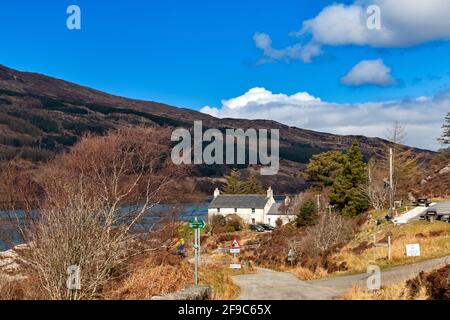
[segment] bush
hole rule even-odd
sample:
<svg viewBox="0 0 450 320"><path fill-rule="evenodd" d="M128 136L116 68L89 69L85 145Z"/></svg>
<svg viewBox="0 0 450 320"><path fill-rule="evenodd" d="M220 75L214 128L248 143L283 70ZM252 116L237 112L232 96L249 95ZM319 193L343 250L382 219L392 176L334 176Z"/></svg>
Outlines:
<svg viewBox="0 0 450 320"><path fill-rule="evenodd" d="M303 227L310 226L314 224L316 219L316 212L317 210L316 205L314 201L310 199L307 199L300 207L299 211L297 215L296 223L297 227Z"/></svg>
<svg viewBox="0 0 450 320"><path fill-rule="evenodd" d="M12 113L11 115L2 113L0 113L0 124L4 124L8 126L10 130L11 130L18 133L23 133L34 137L38 136L42 133L40 129L26 121L22 119L20 114L16 118Z"/></svg>
<svg viewBox="0 0 450 320"><path fill-rule="evenodd" d="M347 242L350 238L352 234L352 227L349 221L338 214L326 212L320 215L316 225L308 228L306 232L306 235L301 241L297 251L303 253L303 255L311 257L316 257L327 254L332 249L339 245Z"/></svg>
<svg viewBox="0 0 450 320"><path fill-rule="evenodd" d="M241 218L237 215L234 214L232 215L225 216L221 215L216 215L212 216L210 223L211 233L214 234L226 233L230 233L242 230L243 226L243 222Z"/></svg>
<svg viewBox="0 0 450 320"><path fill-rule="evenodd" d="M279 227L283 226L283 220L281 218L277 218L276 222L275 222L277 227Z"/></svg>
<svg viewBox="0 0 450 320"><path fill-rule="evenodd" d="M101 135L107 132L108 128L104 125L86 122L76 122L64 121L62 125L64 129L69 130L76 134L77 135L82 135L86 133L92 133Z"/></svg>
<svg viewBox="0 0 450 320"><path fill-rule="evenodd" d="M226 220L224 216L219 214L212 216L209 223L210 230L212 234L220 233L220 231L222 231L226 224Z"/></svg>
<svg viewBox="0 0 450 320"><path fill-rule="evenodd" d="M217 236L217 242L220 243L229 242L234 240L235 239L240 240L240 236L236 234L230 233L223 233Z"/></svg>
<svg viewBox="0 0 450 320"><path fill-rule="evenodd" d="M51 151L45 149L30 147L22 147L24 148L20 149L20 153L19 153L21 158L26 160L30 160L34 162L43 162L47 161L52 158L53 154Z"/></svg>
<svg viewBox="0 0 450 320"><path fill-rule="evenodd" d="M226 224L230 231L228 232L233 232L242 230L243 222L241 218L237 215L233 214L234 215L228 215L226 218Z"/></svg>
<svg viewBox="0 0 450 320"><path fill-rule="evenodd" d="M173 255L165 253L156 253L155 255L133 263L129 269L129 274L124 278L114 282L107 286L103 295L108 299L149 299L155 296L163 295L181 290L189 284L193 282L193 273L190 264L186 261Z"/></svg>

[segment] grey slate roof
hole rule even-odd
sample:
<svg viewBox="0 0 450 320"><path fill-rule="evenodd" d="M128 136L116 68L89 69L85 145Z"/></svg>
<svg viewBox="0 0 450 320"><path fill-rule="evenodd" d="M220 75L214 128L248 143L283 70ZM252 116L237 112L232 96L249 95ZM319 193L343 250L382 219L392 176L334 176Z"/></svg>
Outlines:
<svg viewBox="0 0 450 320"><path fill-rule="evenodd" d="M267 203L268 199L265 195L219 195L209 204L209 208L248 208L263 209Z"/></svg>
<svg viewBox="0 0 450 320"><path fill-rule="evenodd" d="M280 209L281 205L281 203L274 203L269 210L267 214L270 215L280 215L282 214L279 209Z"/></svg>
<svg viewBox="0 0 450 320"><path fill-rule="evenodd" d="M440 202L430 207L437 211L437 214L450 214L450 201L445 201L447 202Z"/></svg>

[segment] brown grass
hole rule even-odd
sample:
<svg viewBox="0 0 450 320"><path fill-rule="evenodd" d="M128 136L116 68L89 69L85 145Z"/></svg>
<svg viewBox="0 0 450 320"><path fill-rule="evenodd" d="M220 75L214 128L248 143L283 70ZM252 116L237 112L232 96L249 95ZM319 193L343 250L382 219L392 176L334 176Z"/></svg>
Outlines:
<svg viewBox="0 0 450 320"><path fill-rule="evenodd" d="M131 267L131 271L128 276L116 281L108 288L104 294L104 299L124 300L149 299L155 296L162 295L178 291L190 284L194 283L193 274L193 267L187 261L177 257L169 255L166 255L161 258L149 257L137 262Z"/></svg>
<svg viewBox="0 0 450 320"><path fill-rule="evenodd" d="M244 274L250 274L256 271L251 267L245 267L241 269L230 269L228 265L219 264L217 265L210 265L202 270L200 276L200 282L211 286L213 293L212 300L233 300L238 297L240 293L240 289L232 280L232 276Z"/></svg>
<svg viewBox="0 0 450 320"><path fill-rule="evenodd" d="M44 293L42 292L42 288L35 273L31 273L27 278L23 278L19 280L11 280L4 276L0 276L0 300L36 300L44 298Z"/></svg>
<svg viewBox="0 0 450 320"><path fill-rule="evenodd" d="M327 270L323 269L324 268L319 267L314 271L313 271L309 268L298 266L293 267L295 268L287 268L283 267L279 270L281 271L285 271L290 272L300 279L303 280L311 280L323 278L327 276L328 276L328 274Z"/></svg>
<svg viewBox="0 0 450 320"><path fill-rule="evenodd" d="M395 285L384 286L380 290L370 291L366 291L362 290L359 286L355 286L342 298L345 300L411 300L408 290L404 284L393 284ZM414 300L422 300L427 298L426 292L424 288L418 294L414 296Z"/></svg>
<svg viewBox="0 0 450 320"><path fill-rule="evenodd" d="M363 229L339 252L332 256L332 260L338 262L345 261L348 269L347 273L365 272L368 265L374 263L382 267L387 267L412 263L424 260L445 256L450 254L450 224L437 221L432 223L423 221L417 221L405 225L395 226L392 224L384 224L380 226L368 225ZM392 260L388 262L387 255L387 248L383 247L372 248L373 234L377 234L377 241L384 240L389 235L391 235L392 243ZM419 243L421 248L421 257L406 257L405 244ZM368 246L361 246L365 242Z"/></svg>

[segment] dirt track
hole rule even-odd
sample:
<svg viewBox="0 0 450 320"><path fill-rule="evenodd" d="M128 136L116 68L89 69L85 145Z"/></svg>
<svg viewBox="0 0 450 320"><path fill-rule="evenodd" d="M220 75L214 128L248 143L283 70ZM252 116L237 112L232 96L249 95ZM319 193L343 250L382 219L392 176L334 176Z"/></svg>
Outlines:
<svg viewBox="0 0 450 320"><path fill-rule="evenodd" d="M345 294L354 284L359 284L363 289L366 285L367 274L359 274L308 281L301 281L292 274L284 272L278 272L266 269L258 269L257 274L250 274L234 276L233 280L241 289L240 300L323 300L336 299ZM403 282L415 276L421 271L428 271L450 263L450 256L424 261L408 265L400 266L382 270L381 277L382 285Z"/></svg>

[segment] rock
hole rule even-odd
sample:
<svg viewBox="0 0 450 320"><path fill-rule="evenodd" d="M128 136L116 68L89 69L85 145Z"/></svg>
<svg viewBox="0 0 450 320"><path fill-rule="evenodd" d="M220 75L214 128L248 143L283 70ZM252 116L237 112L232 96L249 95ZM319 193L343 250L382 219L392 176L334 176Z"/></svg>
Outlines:
<svg viewBox="0 0 450 320"><path fill-rule="evenodd" d="M450 164L448 164L448 165L439 171L439 175L449 174L450 172Z"/></svg>
<svg viewBox="0 0 450 320"><path fill-rule="evenodd" d="M212 292L211 287L203 285L197 286L191 285L180 291L166 295L162 296L156 296L151 298L151 300L210 300Z"/></svg>
<svg viewBox="0 0 450 320"><path fill-rule="evenodd" d="M429 182L425 179L423 179L422 178L421 183L422 186L428 183Z"/></svg>
<svg viewBox="0 0 450 320"><path fill-rule="evenodd" d="M20 256L19 252L23 250L26 250L27 246L25 245L20 245L14 248L0 253L0 277L4 280L10 281L17 280L22 280L27 277L23 274L24 266L28 263Z"/></svg>

